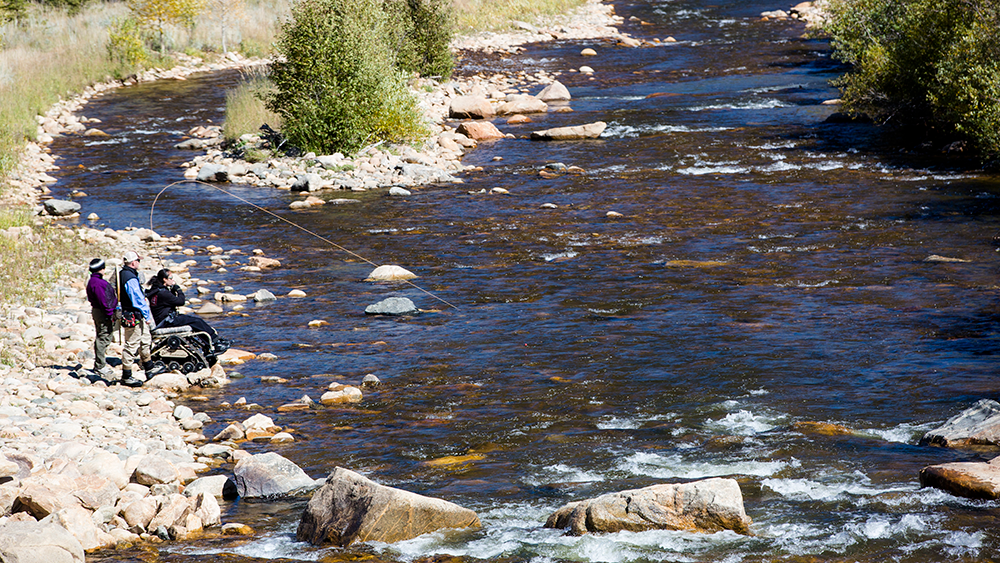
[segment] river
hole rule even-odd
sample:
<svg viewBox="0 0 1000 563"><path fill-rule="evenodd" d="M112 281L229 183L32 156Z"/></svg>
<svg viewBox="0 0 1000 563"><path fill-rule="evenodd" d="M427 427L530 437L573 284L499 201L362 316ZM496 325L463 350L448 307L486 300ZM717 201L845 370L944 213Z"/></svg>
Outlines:
<svg viewBox="0 0 1000 563"><path fill-rule="evenodd" d="M331 561L732 562L781 561L927 562L988 560L1000 547L997 502L967 500L919 487L917 472L928 464L989 458L992 454L919 447L919 437L981 398L996 397L998 385L997 243L1000 177L955 166L907 138L863 124L825 123L835 107L821 103L838 95L828 82L842 72L824 39L804 39L799 22L759 22L759 12L780 7L761 0L616 2L624 31L643 38L674 36L678 42L634 50L589 40L531 45L518 56L469 59L465 70L503 71L594 67L595 74L566 73L574 112L532 116L534 124L500 127L511 133L602 120L610 125L600 140L543 144L519 138L481 144L464 162L483 166L459 184L421 187L409 198L389 198L382 192L325 194L359 199L359 203L294 212L288 191L228 186L235 193L379 263L401 265L420 275L416 283L458 307L449 307L412 288L363 282L372 267L217 191L191 185L169 189L157 203L153 226L163 235L182 234L190 248L262 249L284 266L267 274L214 273L202 251L191 274L243 292L305 290L306 299L283 299L211 321L240 348L276 354L277 361L242 364L232 385L189 405L212 416L206 436L252 413L222 405L244 396L297 438L286 446L244 445L251 452L276 451L318 478L343 465L384 484L456 502L480 513L483 530L432 534L394 545L368 544L345 549L317 548L293 541L304 501L224 504L223 521L247 523L259 532L252 540L203 539L91 556L90 560L188 562ZM192 126L221 122L224 94L240 77L224 73L121 89L94 100L84 110L110 138L64 137L52 145L60 166L54 196L84 190L83 213L97 212L108 227L149 226L149 205L162 187L181 178L180 164L193 155L171 148ZM754 535L653 532L571 537L541 527L550 512L568 502L614 491L711 476L730 476L740 483ZM359 406L278 413L275 407L307 395L316 400L333 379L356 384L369 372L383 381ZM363 307L390 296L408 296L426 313L410 318L367 318ZM547 179L537 171L557 161L586 171ZM804 422L842 425L850 432L827 436ZM429 460L475 454L463 465L432 465ZM510 195L477 193L503 186ZM925 261L932 254L963 262Z"/></svg>

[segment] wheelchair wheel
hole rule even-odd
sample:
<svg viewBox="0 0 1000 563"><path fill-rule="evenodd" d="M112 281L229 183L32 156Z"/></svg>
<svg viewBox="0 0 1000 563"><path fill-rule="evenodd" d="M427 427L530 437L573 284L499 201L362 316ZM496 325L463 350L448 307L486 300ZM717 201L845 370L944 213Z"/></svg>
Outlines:
<svg viewBox="0 0 1000 563"><path fill-rule="evenodd" d="M168 365L168 367L170 371L175 372L180 371L182 367L180 363L175 361L171 361Z"/></svg>
<svg viewBox="0 0 1000 563"><path fill-rule="evenodd" d="M186 374L191 373L195 371L195 365L191 362L185 362L183 365L182 369L182 373Z"/></svg>

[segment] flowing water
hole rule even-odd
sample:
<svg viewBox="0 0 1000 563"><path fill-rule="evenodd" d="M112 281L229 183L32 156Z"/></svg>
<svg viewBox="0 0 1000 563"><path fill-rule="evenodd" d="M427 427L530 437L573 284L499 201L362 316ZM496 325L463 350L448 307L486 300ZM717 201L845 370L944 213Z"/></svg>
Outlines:
<svg viewBox="0 0 1000 563"><path fill-rule="evenodd" d="M252 540L205 539L92 557L99 561L436 560L637 562L658 561L972 561L990 558L1000 545L997 502L967 500L919 487L917 472L928 464L989 458L990 454L917 446L921 435L981 398L997 396L998 334L995 275L1000 178L948 167L914 142L862 124L824 124L837 93L827 82L842 72L823 40L801 38L801 23L758 21L767 2L674 0L615 4L628 30L638 37L677 37L678 43L639 49L618 48L599 41L536 45L516 57L468 59L466 69L492 71L594 67L596 75L565 74L575 112L533 116L534 124L499 127L520 136L534 129L604 120L610 125L600 140L552 143L516 139L485 143L465 160L483 167L460 184L421 187L409 198L387 198L383 192L348 194L360 203L292 212L288 191L228 186L235 193L380 263L401 265L419 274L418 284L458 307L453 309L412 288L363 282L372 267L211 188L178 185L161 196L152 221L159 233L184 235L188 247L261 248L284 266L267 274L216 273L202 252L192 275L235 286L236 292L306 290L307 299L286 299L212 321L238 347L277 355L278 360L240 365L241 379L191 406L212 416L207 436L250 413L220 406L246 396L297 438L286 446L244 445L250 452L276 451L318 478L343 465L382 483L449 500L479 512L482 530L431 534L394 545L368 544L347 549L315 548L293 540L304 500L225 504L223 521L248 523L259 532ZM150 204L161 187L182 177L178 165L192 155L171 148L194 125L220 121L224 90L239 78L224 74L127 88L95 100L85 110L111 138L60 138L53 149L61 158L57 196L82 188L84 213L97 212L108 227L148 226ZM752 536L661 531L573 537L541 527L548 513L568 502L614 491L714 476L737 478L753 523ZM357 382L368 372L384 382L358 406L278 414L275 407L308 395L316 400L331 381ZM390 296L407 296L428 312L412 318L366 318L363 307ZM587 172L544 178L537 170L556 161ZM805 423L830 423L851 431L832 435ZM446 456L469 456L463 463L428 464ZM926 262L932 254L966 261ZM319 330L306 327L314 318L330 322ZM503 186L511 195L477 193ZM579 56L585 46L597 49L598 57Z"/></svg>

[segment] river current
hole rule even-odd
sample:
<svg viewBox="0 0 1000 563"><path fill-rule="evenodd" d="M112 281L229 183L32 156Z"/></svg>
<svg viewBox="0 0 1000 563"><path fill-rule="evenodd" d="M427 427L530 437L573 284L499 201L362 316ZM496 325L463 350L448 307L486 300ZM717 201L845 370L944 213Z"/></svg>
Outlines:
<svg viewBox="0 0 1000 563"><path fill-rule="evenodd" d="M206 436L252 413L222 406L244 396L297 438L286 445L244 444L250 452L277 451L318 479L341 465L387 485L446 499L477 511L485 526L477 531L437 533L394 544L319 549L293 540L305 500L223 504L223 521L249 523L258 533L253 539L202 539L90 556L94 561L503 561L551 562L970 561L990 559L1000 546L997 502L973 501L918 486L922 466L996 455L917 446L920 436L980 399L996 397L998 388L997 243L1000 177L947 164L938 150L866 124L827 123L837 92L828 81L842 73L825 40L802 38L802 23L760 21L759 12L782 7L760 0L616 2L623 30L642 38L674 36L678 42L634 50L592 40L531 45L517 57L468 58L463 71L562 70L590 65L596 74L564 73L574 112L532 116L533 124L498 127L519 136L537 129L603 120L610 125L600 140L548 143L512 138L480 145L464 162L483 166L459 184L421 187L409 198L390 198L381 192L323 194L360 202L291 212L288 191L229 185L231 191L381 264L399 264L419 275L416 283L458 307L454 309L410 287L363 282L372 267L217 191L187 184L162 194L152 221L162 235L183 234L187 248L261 249L284 265L269 273L215 272L201 250L191 274L248 294L263 287L280 296L298 288L308 293L210 320L237 347L278 357L239 366L233 384L189 405L212 416ZM60 166L54 196L85 190L83 214L99 213L98 225L148 227L150 204L163 186L182 178L180 164L194 155L171 148L192 126L221 122L224 93L240 76L224 73L121 89L92 101L85 109L111 137L65 137L52 145ZM549 513L565 503L614 491L712 476L729 476L740 482L753 536L662 531L571 537L541 527ZM307 395L317 400L331 380L356 383L369 372L383 381L359 406L279 413L275 407ZM408 318L366 317L363 307L391 296L406 296L427 312ZM538 170L557 161L586 172L545 178ZM830 435L811 422L844 426L850 432ZM448 456L471 456L461 463L428 463ZM925 261L932 254L963 261ZM510 195L479 193L503 187Z"/></svg>

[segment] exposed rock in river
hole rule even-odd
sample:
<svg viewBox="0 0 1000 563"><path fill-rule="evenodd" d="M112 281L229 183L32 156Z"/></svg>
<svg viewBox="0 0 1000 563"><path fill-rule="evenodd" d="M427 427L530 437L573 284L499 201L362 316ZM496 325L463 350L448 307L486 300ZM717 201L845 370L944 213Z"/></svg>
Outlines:
<svg viewBox="0 0 1000 563"><path fill-rule="evenodd" d="M377 541L391 543L409 539L444 528L477 528L482 525L475 512L447 501L377 484L357 473L338 467L327 479L324 485L314 494L301 518L296 535L297 539L319 545L328 543L344 547L356 542Z"/></svg>
<svg viewBox="0 0 1000 563"><path fill-rule="evenodd" d="M592 499L569 503L550 515L544 527L566 529L574 536L593 532L643 531L658 529L672 530L715 531L727 529L745 534L749 533L750 519L745 513L742 496L738 483L732 479L713 478L685 484L665 484L608 494Z"/></svg>
<svg viewBox="0 0 1000 563"><path fill-rule="evenodd" d="M982 399L973 406L948 420L944 425L925 434L920 441L920 445L934 445L954 448L984 445L1000 446L1000 403L994 400Z"/></svg>

